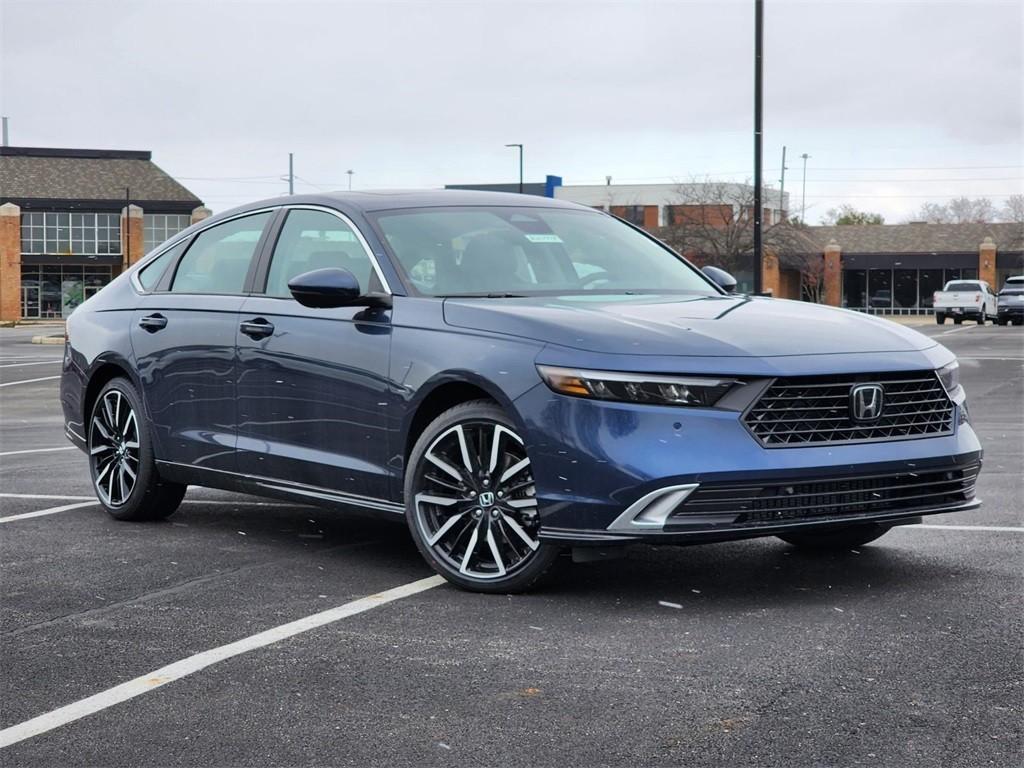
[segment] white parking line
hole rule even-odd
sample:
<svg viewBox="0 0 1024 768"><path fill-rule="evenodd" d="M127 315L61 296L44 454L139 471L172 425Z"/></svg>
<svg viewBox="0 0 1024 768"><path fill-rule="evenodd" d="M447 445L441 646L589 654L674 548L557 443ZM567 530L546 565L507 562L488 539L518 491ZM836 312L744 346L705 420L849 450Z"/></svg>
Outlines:
<svg viewBox="0 0 1024 768"><path fill-rule="evenodd" d="M49 515L98 504L99 503L95 498L91 501L81 502L40 510L3 517L0 517L0 524L31 518Z"/></svg>
<svg viewBox="0 0 1024 768"><path fill-rule="evenodd" d="M0 457L24 454L29 454L73 450L77 450L76 446L63 446L59 447L34 449L29 449L13 451L0 452Z"/></svg>
<svg viewBox="0 0 1024 768"><path fill-rule="evenodd" d="M25 362L5 364L0 364L0 369L4 368L23 367L36 365L55 364L63 363L63 359L55 359L53 360L30 362Z"/></svg>
<svg viewBox="0 0 1024 768"><path fill-rule="evenodd" d="M0 731L0 749L75 721L163 686L223 661L409 596L415 595L443 584L442 577L435 575L344 604L264 631L240 640L193 655L106 690Z"/></svg>
<svg viewBox="0 0 1024 768"><path fill-rule="evenodd" d="M34 379L0 383L0 387L7 387L16 385L40 382L62 378L58 375L56 376L43 377Z"/></svg>
<svg viewBox="0 0 1024 768"><path fill-rule="evenodd" d="M955 525L933 524L914 524L916 525L901 526L907 528L914 528L948 530L967 531L1000 532L1024 533L1024 526L995 526L973 525Z"/></svg>

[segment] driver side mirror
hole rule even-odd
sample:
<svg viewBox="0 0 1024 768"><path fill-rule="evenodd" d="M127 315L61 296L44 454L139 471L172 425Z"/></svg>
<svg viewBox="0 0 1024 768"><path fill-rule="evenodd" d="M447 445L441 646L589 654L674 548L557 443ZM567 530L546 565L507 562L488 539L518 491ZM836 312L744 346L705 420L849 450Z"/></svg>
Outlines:
<svg viewBox="0 0 1024 768"><path fill-rule="evenodd" d="M341 268L324 268L297 275L288 281L288 287L293 297L304 306L314 308L335 308L350 305L358 301L361 296L361 290L357 279L349 270Z"/></svg>
<svg viewBox="0 0 1024 768"><path fill-rule="evenodd" d="M712 266L706 266L702 268L702 272L724 291L730 294L735 293L737 281L731 274L722 269Z"/></svg>

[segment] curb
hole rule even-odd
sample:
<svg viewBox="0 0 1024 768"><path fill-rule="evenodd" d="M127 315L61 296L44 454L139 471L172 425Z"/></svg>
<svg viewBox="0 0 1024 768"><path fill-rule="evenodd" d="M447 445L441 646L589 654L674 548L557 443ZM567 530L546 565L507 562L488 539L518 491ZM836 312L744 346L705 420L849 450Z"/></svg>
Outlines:
<svg viewBox="0 0 1024 768"><path fill-rule="evenodd" d="M64 345L64 337L62 333L61 335L41 335L33 336L31 340L31 344L52 345Z"/></svg>

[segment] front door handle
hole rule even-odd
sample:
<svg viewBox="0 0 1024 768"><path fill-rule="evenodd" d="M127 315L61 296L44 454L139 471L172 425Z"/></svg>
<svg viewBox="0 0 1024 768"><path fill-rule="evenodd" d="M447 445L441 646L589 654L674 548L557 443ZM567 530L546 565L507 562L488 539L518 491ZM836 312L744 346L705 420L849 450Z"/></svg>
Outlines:
<svg viewBox="0 0 1024 768"><path fill-rule="evenodd" d="M139 321L140 328L141 327L149 332L154 333L166 327L168 322L166 317L158 313L151 315L142 317Z"/></svg>
<svg viewBox="0 0 1024 768"><path fill-rule="evenodd" d="M241 322L239 328L242 333L254 339L261 339L273 334L274 330L274 326L267 319L260 317Z"/></svg>

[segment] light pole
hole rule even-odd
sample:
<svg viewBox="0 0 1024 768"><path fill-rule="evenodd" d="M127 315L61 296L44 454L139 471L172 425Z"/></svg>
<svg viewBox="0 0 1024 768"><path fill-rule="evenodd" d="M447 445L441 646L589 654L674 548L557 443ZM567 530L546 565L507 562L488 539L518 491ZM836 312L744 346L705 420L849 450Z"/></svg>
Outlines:
<svg viewBox="0 0 1024 768"><path fill-rule="evenodd" d="M762 86L763 16L763 0L755 0L755 51L754 90L754 215L753 293L759 294L763 291L762 266L762 137L763 92Z"/></svg>
<svg viewBox="0 0 1024 768"><path fill-rule="evenodd" d="M519 179L518 190L521 195L523 192L523 144L506 144L506 148L518 148L519 154Z"/></svg>
<svg viewBox="0 0 1024 768"><path fill-rule="evenodd" d="M801 157L803 161L802 186L801 215L801 223L806 225L805 214L806 188L806 173L807 161L810 156L806 153L802 153Z"/></svg>
<svg viewBox="0 0 1024 768"><path fill-rule="evenodd" d="M345 172L348 176L348 191L352 191L352 184L353 180L354 170L350 169Z"/></svg>

